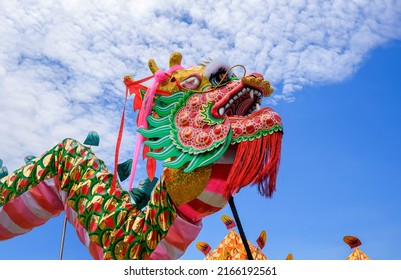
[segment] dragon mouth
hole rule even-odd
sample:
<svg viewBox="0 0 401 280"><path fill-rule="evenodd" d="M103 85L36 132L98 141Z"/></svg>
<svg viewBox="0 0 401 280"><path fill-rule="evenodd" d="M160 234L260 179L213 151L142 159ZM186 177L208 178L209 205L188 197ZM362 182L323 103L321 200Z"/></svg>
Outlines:
<svg viewBox="0 0 401 280"><path fill-rule="evenodd" d="M230 96L227 102L221 106L218 110L218 114L221 116L234 117L242 117L247 116L261 109L261 101L263 94L260 90L247 86L246 86L234 94Z"/></svg>

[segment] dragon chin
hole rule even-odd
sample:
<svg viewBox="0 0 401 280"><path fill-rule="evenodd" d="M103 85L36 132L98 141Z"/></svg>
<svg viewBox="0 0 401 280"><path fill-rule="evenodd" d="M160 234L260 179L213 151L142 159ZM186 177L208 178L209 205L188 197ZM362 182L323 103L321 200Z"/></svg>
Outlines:
<svg viewBox="0 0 401 280"><path fill-rule="evenodd" d="M239 191L241 188L251 184L257 184L259 193L264 196L271 197L276 188L276 180L279 168L280 160L281 148L282 132L265 135L249 141L244 141L237 144L234 161L227 179L227 183L225 189L225 196L228 197Z"/></svg>
<svg viewBox="0 0 401 280"><path fill-rule="evenodd" d="M260 109L261 100L262 96L271 94L272 90L269 83L264 80L262 76L254 73L253 75L241 79L228 82L226 87L222 87L215 90L208 94L209 99L217 101L210 110L210 114L217 119L222 117L226 120L222 123L229 126L232 132L231 139L231 145L227 150L214 164L229 164L231 167L226 182L224 194L227 198L240 190L241 188L250 184L257 184L259 193L264 196L271 197L276 187L276 180L280 161L282 132L282 122L281 118L275 111L268 107Z"/></svg>
<svg viewBox="0 0 401 280"><path fill-rule="evenodd" d="M271 108L267 107L259 110L245 117L229 117L233 131L232 143L225 152L214 164L219 164L230 165L230 171L227 176L225 190L224 194L226 198L235 194L242 188L250 184L254 184L258 185L258 190L260 194L266 197L271 197L276 188L276 180L280 163L282 134L281 125L281 118Z"/></svg>

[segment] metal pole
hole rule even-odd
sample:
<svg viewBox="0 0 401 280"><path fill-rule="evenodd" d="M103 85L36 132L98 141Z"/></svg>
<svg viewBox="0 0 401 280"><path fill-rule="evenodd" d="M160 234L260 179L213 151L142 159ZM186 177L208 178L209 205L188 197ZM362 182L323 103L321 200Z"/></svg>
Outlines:
<svg viewBox="0 0 401 280"><path fill-rule="evenodd" d="M236 207L234 203L233 197L231 196L229 200L229 204L233 213L234 218L238 228L240 235L246 251L248 260L253 260L252 254L248 243L241 223L239 217Z"/></svg>
<svg viewBox="0 0 401 280"><path fill-rule="evenodd" d="M62 260L63 251L64 247L65 236L66 232L67 218L65 214L64 219L62 232L61 241L59 255L59 260Z"/></svg>

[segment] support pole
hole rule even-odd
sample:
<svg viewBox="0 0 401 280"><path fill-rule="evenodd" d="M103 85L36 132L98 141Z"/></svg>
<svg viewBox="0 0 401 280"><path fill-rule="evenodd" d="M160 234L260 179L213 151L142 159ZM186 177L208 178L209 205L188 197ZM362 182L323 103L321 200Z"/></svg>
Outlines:
<svg viewBox="0 0 401 280"><path fill-rule="evenodd" d="M66 231L67 219L66 215L65 214L64 219L62 233L60 247L59 256L59 260L62 260L64 245Z"/></svg>
<svg viewBox="0 0 401 280"><path fill-rule="evenodd" d="M248 260L253 260L252 254L248 243L241 223L239 217L234 201L233 197L231 196L229 200L229 204L233 213L234 218L238 228L242 241L244 245Z"/></svg>

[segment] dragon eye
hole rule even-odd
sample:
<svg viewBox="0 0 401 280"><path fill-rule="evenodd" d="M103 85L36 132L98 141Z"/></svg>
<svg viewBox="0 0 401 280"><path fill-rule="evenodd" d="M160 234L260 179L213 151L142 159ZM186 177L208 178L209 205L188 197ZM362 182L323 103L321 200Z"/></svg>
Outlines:
<svg viewBox="0 0 401 280"><path fill-rule="evenodd" d="M193 74L183 80L180 84L183 88L188 89L194 90L194 89L198 88L201 83L201 77L197 74Z"/></svg>
<svg viewBox="0 0 401 280"><path fill-rule="evenodd" d="M207 64L205 68L205 75L209 80L212 86L216 86L227 83L233 75L230 70L230 66L225 63L219 60L214 60Z"/></svg>
<svg viewBox="0 0 401 280"><path fill-rule="evenodd" d="M210 83L214 86L218 86L217 85L226 83L229 80L230 76L226 69L221 68L215 73L211 75L209 79Z"/></svg>

